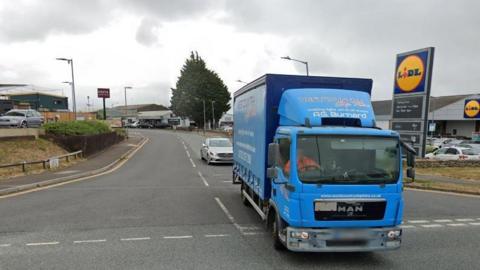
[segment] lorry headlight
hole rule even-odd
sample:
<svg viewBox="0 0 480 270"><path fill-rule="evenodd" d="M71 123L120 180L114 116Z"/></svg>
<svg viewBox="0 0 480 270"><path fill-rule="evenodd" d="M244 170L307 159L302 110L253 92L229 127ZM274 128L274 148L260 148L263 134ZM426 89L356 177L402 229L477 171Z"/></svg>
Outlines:
<svg viewBox="0 0 480 270"><path fill-rule="evenodd" d="M392 231L388 231L387 236L389 239L393 239L397 238L401 235L401 231L399 230L390 230Z"/></svg>
<svg viewBox="0 0 480 270"><path fill-rule="evenodd" d="M292 231L291 233L291 237L293 238L307 240L305 239L309 239L309 233L304 231Z"/></svg>

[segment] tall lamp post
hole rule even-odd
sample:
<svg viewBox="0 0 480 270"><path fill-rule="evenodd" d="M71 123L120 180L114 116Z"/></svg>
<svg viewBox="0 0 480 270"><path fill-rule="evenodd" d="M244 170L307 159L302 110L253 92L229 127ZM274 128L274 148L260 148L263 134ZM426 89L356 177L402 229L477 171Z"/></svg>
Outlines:
<svg viewBox="0 0 480 270"><path fill-rule="evenodd" d="M211 100L212 114L212 120L213 126L212 124L212 129L215 129L216 124L215 122L214 109L214 105L215 101L213 100Z"/></svg>
<svg viewBox="0 0 480 270"><path fill-rule="evenodd" d="M132 89L132 87L130 86L125 86L124 89L124 107L125 123L129 122L128 121L128 117L127 112L128 112L127 105L127 89ZM125 124L126 138L127 136L127 140L129 136L128 131L128 126L126 125Z"/></svg>
<svg viewBox="0 0 480 270"><path fill-rule="evenodd" d="M306 75L309 76L309 70L308 63L307 61L297 60L299 59L294 59L288 56L284 56L286 57L281 57L281 59L287 60L294 61L304 64L306 67Z"/></svg>
<svg viewBox="0 0 480 270"><path fill-rule="evenodd" d="M75 89L74 74L73 59L63 58L56 58L56 60L63 61L67 61L67 62L71 67L71 73L72 81L71 79L72 95L73 111L75 119L76 121L77 117L76 102Z"/></svg>

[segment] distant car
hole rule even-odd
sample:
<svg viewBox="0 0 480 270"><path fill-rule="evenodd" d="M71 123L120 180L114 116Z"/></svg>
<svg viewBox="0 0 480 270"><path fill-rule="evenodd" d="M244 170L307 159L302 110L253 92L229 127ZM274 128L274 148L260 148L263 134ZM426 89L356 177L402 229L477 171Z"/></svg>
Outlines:
<svg viewBox="0 0 480 270"><path fill-rule="evenodd" d="M480 149L472 148L450 147L445 147L437 150L432 153L427 154L424 158L435 160L480 160Z"/></svg>
<svg viewBox="0 0 480 270"><path fill-rule="evenodd" d="M216 163L233 163L233 147L231 141L227 138L207 138L203 144L200 150L201 159L206 161L207 164Z"/></svg>
<svg viewBox="0 0 480 270"><path fill-rule="evenodd" d="M42 115L38 112L36 110L28 109L23 110L19 109L14 109L9 111L2 116L0 116L0 127L17 127L21 128L34 127L40 127L44 123L44 119Z"/></svg>
<svg viewBox="0 0 480 270"><path fill-rule="evenodd" d="M153 128L153 125L147 122L139 122L138 124L138 128Z"/></svg>
<svg viewBox="0 0 480 270"><path fill-rule="evenodd" d="M480 142L472 141L465 141L461 142L458 146L459 147L467 148L471 148L480 149Z"/></svg>
<svg viewBox="0 0 480 270"><path fill-rule="evenodd" d="M125 128L138 128L139 122L137 121L133 122L129 122L125 124Z"/></svg>

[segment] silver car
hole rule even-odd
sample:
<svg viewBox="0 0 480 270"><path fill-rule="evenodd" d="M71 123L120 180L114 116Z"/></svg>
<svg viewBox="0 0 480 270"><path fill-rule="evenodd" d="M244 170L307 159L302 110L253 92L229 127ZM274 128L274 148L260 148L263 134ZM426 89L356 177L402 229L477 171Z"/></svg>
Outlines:
<svg viewBox="0 0 480 270"><path fill-rule="evenodd" d="M29 109L21 110L23 109L14 109L9 111L4 115L0 117L0 127L18 127L22 128L33 127L39 127L43 124L44 120L41 114L35 110Z"/></svg>
<svg viewBox="0 0 480 270"><path fill-rule="evenodd" d="M209 164L214 163L233 163L233 149L231 141L227 138L207 138L203 144L200 151L201 159L204 160Z"/></svg>

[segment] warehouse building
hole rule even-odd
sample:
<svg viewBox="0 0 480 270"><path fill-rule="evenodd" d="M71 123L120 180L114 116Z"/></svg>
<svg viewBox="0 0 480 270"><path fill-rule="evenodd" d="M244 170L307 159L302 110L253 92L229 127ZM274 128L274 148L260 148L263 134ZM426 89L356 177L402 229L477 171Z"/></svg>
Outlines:
<svg viewBox="0 0 480 270"><path fill-rule="evenodd" d="M429 123L435 123L435 131L429 133L430 135L439 136L445 136L464 137L471 138L473 133L480 132L480 119L468 118L464 118L465 104L465 100L480 98L480 94L476 94L472 95L458 95L435 97L430 98ZM392 104L392 100L385 100L381 101L372 101L377 122L377 126L386 129L390 128Z"/></svg>
<svg viewBox="0 0 480 270"><path fill-rule="evenodd" d="M38 111L68 111L68 98L64 96L57 95L44 93L40 92L31 92L29 93L25 93L9 94L8 96L10 100L14 102L15 107L22 108L27 108L34 109Z"/></svg>

